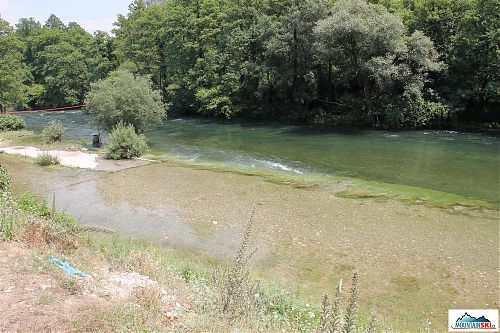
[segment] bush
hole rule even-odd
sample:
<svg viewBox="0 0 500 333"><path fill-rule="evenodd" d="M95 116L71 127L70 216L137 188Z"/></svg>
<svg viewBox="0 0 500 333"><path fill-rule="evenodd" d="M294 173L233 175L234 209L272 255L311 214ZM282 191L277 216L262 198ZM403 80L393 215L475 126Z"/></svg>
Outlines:
<svg viewBox="0 0 500 333"><path fill-rule="evenodd" d="M4 115L0 115L0 131L14 131L24 129L26 126L25 120L17 115L6 114Z"/></svg>
<svg viewBox="0 0 500 333"><path fill-rule="evenodd" d="M41 166L59 165L59 161L58 157L49 153L45 152L46 153L39 154L36 159L37 164Z"/></svg>
<svg viewBox="0 0 500 333"><path fill-rule="evenodd" d="M12 240L17 238L21 234L29 220L15 207L15 203L9 191L6 191L0 194L0 239L8 240Z"/></svg>
<svg viewBox="0 0 500 333"><path fill-rule="evenodd" d="M152 88L152 83L148 78L140 76L135 76L131 73L127 71L120 71L112 74L107 78L92 84L91 89L86 96L85 104L87 108L95 117L98 123L109 131L116 127L120 122L133 125L136 133L143 133L146 128L152 124L161 122L166 112L165 107L159 91Z"/></svg>
<svg viewBox="0 0 500 333"><path fill-rule="evenodd" d="M41 196L36 193L28 191L21 194L15 199L17 206L21 211L41 217L48 218L52 215L52 213L47 204L45 200Z"/></svg>
<svg viewBox="0 0 500 333"><path fill-rule="evenodd" d="M141 156L148 148L146 137L142 134L138 134L134 131L134 127L131 125L126 125L123 123L119 123L110 134L110 139L107 145L107 158L116 160L121 159L129 159Z"/></svg>
<svg viewBox="0 0 500 333"><path fill-rule="evenodd" d="M51 122L50 120L48 127L47 127L43 130L42 134L46 142L51 143L61 141L65 132L65 129L62 124L59 120L52 120Z"/></svg>
<svg viewBox="0 0 500 333"><path fill-rule="evenodd" d="M7 172L4 168L0 166L0 193L4 192L9 190L10 186L11 180Z"/></svg>
<svg viewBox="0 0 500 333"><path fill-rule="evenodd" d="M384 123L387 127L394 128L420 128L431 127L440 123L442 123L447 119L449 110L447 105L437 102L426 101L423 99L417 99L406 104L408 105L394 105L390 104L386 106L385 113L385 119Z"/></svg>

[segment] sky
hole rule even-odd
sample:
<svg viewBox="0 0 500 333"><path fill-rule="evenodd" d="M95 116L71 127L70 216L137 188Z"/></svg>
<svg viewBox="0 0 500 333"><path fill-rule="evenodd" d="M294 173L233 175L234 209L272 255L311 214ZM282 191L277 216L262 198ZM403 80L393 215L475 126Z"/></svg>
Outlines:
<svg viewBox="0 0 500 333"><path fill-rule="evenodd" d="M97 30L103 30L109 32L113 29L112 23L115 21L118 14L126 14L128 11L128 6L133 0L0 0L0 17L8 22L12 25L16 24L20 18L27 17L32 17L44 24L51 13L55 14L65 23L73 21L79 24L91 33Z"/></svg>

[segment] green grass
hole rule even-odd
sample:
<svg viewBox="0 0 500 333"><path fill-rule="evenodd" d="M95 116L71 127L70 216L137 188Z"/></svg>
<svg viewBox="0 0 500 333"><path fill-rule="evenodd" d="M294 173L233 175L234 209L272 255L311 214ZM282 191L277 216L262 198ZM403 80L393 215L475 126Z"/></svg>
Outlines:
<svg viewBox="0 0 500 333"><path fill-rule="evenodd" d="M36 133L30 130L20 130L18 131L10 131L0 132L0 145L6 146L9 145L19 145L32 146L40 148L43 148L47 146L45 139L42 133ZM85 140L72 138L68 138L61 142L60 141L50 144L51 147L55 149L68 149L71 147L78 149L87 143Z"/></svg>
<svg viewBox="0 0 500 333"><path fill-rule="evenodd" d="M30 130L21 130L17 131L10 131L0 132L0 142L4 145L14 144L17 145L43 145L44 141L42 135L36 134Z"/></svg>

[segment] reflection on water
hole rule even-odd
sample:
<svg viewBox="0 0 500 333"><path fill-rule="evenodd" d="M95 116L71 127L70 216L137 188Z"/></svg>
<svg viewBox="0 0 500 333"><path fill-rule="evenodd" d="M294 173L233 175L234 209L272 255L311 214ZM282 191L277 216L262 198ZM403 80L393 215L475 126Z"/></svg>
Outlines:
<svg viewBox="0 0 500 333"><path fill-rule="evenodd" d="M189 161L218 163L250 169L271 169L300 175L312 172L331 175L341 175L428 188L495 202L499 202L499 155L500 141L498 137L479 134L461 133L453 131L406 131L396 132L365 130L337 130L298 126L229 122L222 122L197 118L176 118L167 120L164 124L151 129L147 134L151 146L170 156ZM39 130L51 119L61 119L69 136L87 139L96 128L90 116L80 111L24 115L29 126Z"/></svg>

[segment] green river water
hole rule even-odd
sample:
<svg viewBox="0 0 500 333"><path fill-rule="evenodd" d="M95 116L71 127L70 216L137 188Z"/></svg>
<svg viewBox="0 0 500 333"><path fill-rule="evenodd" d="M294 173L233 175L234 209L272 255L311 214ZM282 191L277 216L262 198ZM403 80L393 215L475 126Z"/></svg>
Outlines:
<svg viewBox="0 0 500 333"><path fill-rule="evenodd" d="M151 147L167 156L196 163L213 163L251 171L271 170L305 177L309 174L333 176L344 176L395 184L407 185L447 192L499 204L499 158L500 138L492 135L449 131L405 131L345 130L283 125L216 121L199 118L172 118L146 132ZM23 115L29 127L39 131L52 119L59 119L67 129L67 136L90 141L90 136L96 129L91 117L85 113L72 111Z"/></svg>

